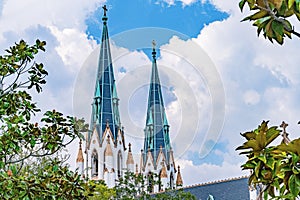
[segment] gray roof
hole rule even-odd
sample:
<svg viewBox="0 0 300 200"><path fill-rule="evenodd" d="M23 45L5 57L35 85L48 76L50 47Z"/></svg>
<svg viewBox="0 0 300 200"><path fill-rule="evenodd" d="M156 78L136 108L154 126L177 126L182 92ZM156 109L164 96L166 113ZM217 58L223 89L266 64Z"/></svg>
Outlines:
<svg viewBox="0 0 300 200"><path fill-rule="evenodd" d="M185 192L189 192L197 197L196 198L196 199L203 200L207 200L210 194L212 196L214 200L249 200L250 196L248 186L248 178L246 177L242 177L240 178L239 178L228 180L221 181L210 183L201 184L193 186L183 188Z"/></svg>

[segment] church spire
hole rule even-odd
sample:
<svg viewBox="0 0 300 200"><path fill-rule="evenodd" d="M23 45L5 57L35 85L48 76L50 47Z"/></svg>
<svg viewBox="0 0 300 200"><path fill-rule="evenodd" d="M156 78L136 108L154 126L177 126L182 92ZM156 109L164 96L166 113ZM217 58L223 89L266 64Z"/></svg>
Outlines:
<svg viewBox="0 0 300 200"><path fill-rule="evenodd" d="M106 127L106 123L108 123L113 137L113 141L116 141L119 129L121 128L120 118L118 106L118 98L116 89L115 82L113 67L111 55L107 24L108 18L106 15L107 10L106 5L103 6L104 14L102 18L103 23L102 36L98 65L98 69L95 87L94 96L94 100L92 106L91 126L91 130L97 129L101 143L103 138L103 133Z"/></svg>
<svg viewBox="0 0 300 200"><path fill-rule="evenodd" d="M78 170L81 175L85 174L84 173L84 161L82 149L82 142L80 139L79 144L79 148L77 157L76 161L76 165Z"/></svg>
<svg viewBox="0 0 300 200"><path fill-rule="evenodd" d="M168 122L166 116L162 94L160 81L158 71L156 60L156 44L154 40L152 43L153 47L152 52L152 71L151 76L147 111L145 132L144 147L144 163L147 159L146 158L147 155L146 152L151 151L155 164L161 147L165 157L168 164L169 160L170 143L169 134L169 127Z"/></svg>

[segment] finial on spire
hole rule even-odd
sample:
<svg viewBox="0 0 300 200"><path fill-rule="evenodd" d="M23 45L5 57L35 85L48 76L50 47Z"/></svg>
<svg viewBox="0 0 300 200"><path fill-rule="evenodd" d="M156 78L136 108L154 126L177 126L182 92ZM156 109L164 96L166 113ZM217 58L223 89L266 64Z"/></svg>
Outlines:
<svg viewBox="0 0 300 200"><path fill-rule="evenodd" d="M129 148L129 152L131 152L131 143L128 144Z"/></svg>
<svg viewBox="0 0 300 200"><path fill-rule="evenodd" d="M105 4L102 8L103 8L104 12L104 16L106 16L106 13L108 10Z"/></svg>
<svg viewBox="0 0 300 200"><path fill-rule="evenodd" d="M104 24L105 25L106 25L107 19L108 19L106 15L107 10L108 10L105 4L102 8L103 8L104 13L102 19L102 20Z"/></svg>
<svg viewBox="0 0 300 200"><path fill-rule="evenodd" d="M155 40L152 40L152 46L154 50L156 48L156 44Z"/></svg>
<svg viewBox="0 0 300 200"><path fill-rule="evenodd" d="M152 56L155 60L156 54L156 50L155 52L156 44L155 40L152 40L152 50L153 48L152 55Z"/></svg>

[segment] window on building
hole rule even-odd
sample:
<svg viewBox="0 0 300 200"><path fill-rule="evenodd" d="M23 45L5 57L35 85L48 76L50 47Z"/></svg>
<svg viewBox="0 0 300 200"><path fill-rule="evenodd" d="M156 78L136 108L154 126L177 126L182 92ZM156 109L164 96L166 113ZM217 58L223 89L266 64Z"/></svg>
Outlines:
<svg viewBox="0 0 300 200"><path fill-rule="evenodd" d="M117 163L117 172L119 179L122 175L122 156L121 151L118 152Z"/></svg>
<svg viewBox="0 0 300 200"><path fill-rule="evenodd" d="M92 169L92 177L94 176L98 176L98 154L95 149L92 154L92 160L91 158L92 165L91 163Z"/></svg>
<svg viewBox="0 0 300 200"><path fill-rule="evenodd" d="M171 172L170 177L170 188L173 189L174 189L174 177L173 172Z"/></svg>
<svg viewBox="0 0 300 200"><path fill-rule="evenodd" d="M163 190L162 186L161 177L162 170L161 170L158 177L159 181L158 179L158 187L159 187L158 191L162 191Z"/></svg>

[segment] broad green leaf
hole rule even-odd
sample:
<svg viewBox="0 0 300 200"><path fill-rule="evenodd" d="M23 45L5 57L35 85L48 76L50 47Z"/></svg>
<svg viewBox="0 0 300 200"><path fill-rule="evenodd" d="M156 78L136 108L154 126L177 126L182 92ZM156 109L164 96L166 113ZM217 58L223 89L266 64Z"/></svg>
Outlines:
<svg viewBox="0 0 300 200"><path fill-rule="evenodd" d="M272 28L274 32L279 34L281 37L283 34L283 32L284 28L282 23L278 21L274 20L272 23Z"/></svg>
<svg viewBox="0 0 300 200"><path fill-rule="evenodd" d="M300 186L298 186L295 179L295 175L291 175L288 182L289 189L291 193L294 197L298 196L300 190Z"/></svg>
<svg viewBox="0 0 300 200"><path fill-rule="evenodd" d="M272 126L274 127L271 127L267 130L266 135L267 140L266 141L266 145L270 144L275 139L280 135L281 130L279 130L278 131L277 126Z"/></svg>
<svg viewBox="0 0 300 200"><path fill-rule="evenodd" d="M260 169L261 165L261 161L259 161L256 166L254 170L254 173L256 177L259 177Z"/></svg>
<svg viewBox="0 0 300 200"><path fill-rule="evenodd" d="M296 0L288 0L288 8L291 8L293 5L295 1Z"/></svg>
<svg viewBox="0 0 300 200"><path fill-rule="evenodd" d="M266 159L266 164L269 168L273 170L275 165L275 161L273 157L269 157L271 158Z"/></svg>
<svg viewBox="0 0 300 200"><path fill-rule="evenodd" d="M249 21L260 19L266 17L268 14L268 12L263 10L261 10L259 11L254 14L247 17L242 20L242 22L244 21L251 20Z"/></svg>
<svg viewBox="0 0 300 200"><path fill-rule="evenodd" d="M268 162L267 161L265 156L263 155L256 157L264 163Z"/></svg>

